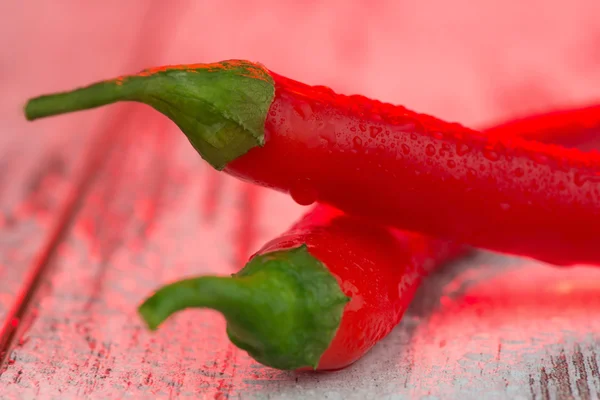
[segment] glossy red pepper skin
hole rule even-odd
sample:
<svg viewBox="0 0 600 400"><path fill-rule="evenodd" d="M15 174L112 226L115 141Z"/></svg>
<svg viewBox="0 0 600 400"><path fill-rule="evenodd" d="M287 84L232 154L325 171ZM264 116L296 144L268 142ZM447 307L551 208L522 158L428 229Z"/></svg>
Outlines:
<svg viewBox="0 0 600 400"><path fill-rule="evenodd" d="M318 205L285 233L264 245L256 254L261 254L290 249L306 244L311 254L325 265L338 282L344 294L352 298L344 310L341 323L332 342L320 359L317 370L334 370L346 367L360 358L375 344L390 333L397 324L408 307L422 279L435 268L464 252L466 248L456 244L390 228L386 228L346 215L335 209L322 205Z"/></svg>
<svg viewBox="0 0 600 400"><path fill-rule="evenodd" d="M357 96L340 96L325 88L308 86L271 73L275 81L275 95L265 125L266 134L264 147L256 147L228 164L224 170L238 178L289 193L301 204L310 204L313 200L328 203L350 214L366 217L385 224L498 251L528 256L559 265L600 262L600 155L514 138L504 139L494 135L487 135L410 111Z"/></svg>

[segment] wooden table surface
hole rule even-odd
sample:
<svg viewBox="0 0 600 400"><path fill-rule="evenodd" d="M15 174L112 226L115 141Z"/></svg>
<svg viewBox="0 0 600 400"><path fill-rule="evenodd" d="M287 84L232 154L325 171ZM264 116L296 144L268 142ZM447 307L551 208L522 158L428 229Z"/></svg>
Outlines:
<svg viewBox="0 0 600 400"><path fill-rule="evenodd" d="M44 2L40 1L0 3L0 88L0 399L234 398L327 399L407 398L514 399L596 399L600 397L600 270L588 267L557 269L524 259L481 252L439 270L423 285L410 311L398 328L355 365L340 372L321 374L279 372L257 364L227 341L222 318L212 311L194 310L178 314L153 335L144 329L135 311L140 301L160 284L194 274L234 272L262 242L281 232L305 210L285 196L251 186L212 171L194 152L180 132L165 118L140 105L119 105L31 123L25 122L20 109L28 96L67 88L157 65L239 58L259 60L277 72L311 83L326 84L341 92L363 94L478 127L511 117L554 107L600 100L600 1L477 2L378 2L312 1L296 7L280 1L184 1L132 0Z"/></svg>

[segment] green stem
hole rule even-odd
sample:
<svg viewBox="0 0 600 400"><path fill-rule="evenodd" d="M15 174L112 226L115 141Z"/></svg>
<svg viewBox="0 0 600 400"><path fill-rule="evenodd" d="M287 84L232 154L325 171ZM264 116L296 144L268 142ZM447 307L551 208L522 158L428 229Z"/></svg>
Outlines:
<svg viewBox="0 0 600 400"><path fill-rule="evenodd" d="M248 307L252 300L252 294L240 279L228 277L205 276L197 278L182 280L162 287L139 307L139 312L151 330L154 330L171 315L188 308L209 308L219 311L225 315L232 315Z"/></svg>
<svg viewBox="0 0 600 400"><path fill-rule="evenodd" d="M93 108L121 101L135 101L147 104L168 117L178 126L201 156L215 168L221 170L230 162L243 155L253 148L265 144L264 126L268 112L275 95L274 81L264 67L245 61L231 60L213 64L204 64L163 67L145 71L138 74L97 83L73 91L41 96L30 100L25 107L25 116L29 120Z"/></svg>
<svg viewBox="0 0 600 400"><path fill-rule="evenodd" d="M97 83L86 87L67 92L40 96L32 99L28 101L25 107L25 115L28 121L32 121L40 118L93 108L125 100L130 100L129 96L133 93L138 86L136 81L131 79L126 81L117 80Z"/></svg>

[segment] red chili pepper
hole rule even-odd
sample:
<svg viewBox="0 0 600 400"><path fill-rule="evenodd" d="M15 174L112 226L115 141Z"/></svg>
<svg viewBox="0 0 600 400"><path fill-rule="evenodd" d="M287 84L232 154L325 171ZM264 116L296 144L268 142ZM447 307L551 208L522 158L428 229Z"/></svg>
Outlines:
<svg viewBox="0 0 600 400"><path fill-rule="evenodd" d="M146 103L168 116L180 127L203 158L212 165L244 180L289 193L302 205L317 201L330 204L350 214L361 216L398 227L497 251L525 255L555 264L600 263L600 246L596 245L600 234L600 155L514 138L506 139L493 135L487 135L399 107L356 96L339 95L324 87L313 87L285 78L258 65L244 61L228 61L217 64L163 67L66 93L41 97L30 101L25 110L28 119L95 107L117 101L128 100Z"/></svg>
<svg viewBox="0 0 600 400"><path fill-rule="evenodd" d="M567 147L572 147L587 150L597 148L600 141L600 103L583 107L556 110L542 114L532 115L522 118L509 121L484 130L487 134L506 138L517 135L522 138L558 144Z"/></svg>
<svg viewBox="0 0 600 400"><path fill-rule="evenodd" d="M307 214L287 232L268 243L251 259L241 271L231 277L202 277L183 280L163 287L141 305L139 310L149 327L154 329L174 312L191 307L212 308L222 313L227 321L227 333L231 341L261 363L275 368L290 370L311 368L329 370L344 368L357 360L396 326L407 308L422 278L434 267L461 253L465 248L447 242L382 227L344 214L321 204Z"/></svg>

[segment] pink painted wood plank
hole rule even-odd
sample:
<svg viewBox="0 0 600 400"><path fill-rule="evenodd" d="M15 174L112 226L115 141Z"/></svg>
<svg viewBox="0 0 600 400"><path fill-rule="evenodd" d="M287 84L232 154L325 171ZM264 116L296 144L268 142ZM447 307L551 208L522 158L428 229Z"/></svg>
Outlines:
<svg viewBox="0 0 600 400"><path fill-rule="evenodd" d="M68 12L43 2L2 4L11 9L1 15L6 20L1 24L3 47L9 49L9 55L3 63L1 79L3 88L0 104L2 126L0 130L0 301L0 360L27 305L28 298L44 269L71 217L83 192L95 178L95 166L102 162L102 153L111 147L109 131L116 131L128 115L127 107L81 113L65 119L56 118L39 123L27 123L22 114L22 106L28 97L49 91L60 90L102 78L107 74L121 74L124 68L140 68L159 59L150 52L160 52L161 40L150 36L140 37L140 31L166 25L157 20L153 2L129 2L125 7L113 0L104 5L72 7ZM93 24L119 27L108 32L92 28ZM20 46L10 45L9 39L20 36ZM170 15L163 12L161 18Z"/></svg>

